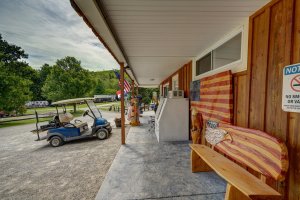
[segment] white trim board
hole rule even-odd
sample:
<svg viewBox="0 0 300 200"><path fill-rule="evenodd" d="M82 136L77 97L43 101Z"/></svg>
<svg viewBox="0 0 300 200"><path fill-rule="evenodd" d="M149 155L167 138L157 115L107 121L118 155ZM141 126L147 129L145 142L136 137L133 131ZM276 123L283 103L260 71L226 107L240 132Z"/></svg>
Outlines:
<svg viewBox="0 0 300 200"><path fill-rule="evenodd" d="M233 30L211 46L204 51L202 52L192 60L192 79L193 81L201 79L205 77L210 76L224 71L231 70L233 74L234 73L240 72L246 70L247 70L248 47L248 30L249 26L248 17L247 20L245 20L244 24ZM196 75L196 61L210 52L223 44L235 36L240 33L242 33L241 52L241 59L232 63L226 65L212 70L197 76Z"/></svg>

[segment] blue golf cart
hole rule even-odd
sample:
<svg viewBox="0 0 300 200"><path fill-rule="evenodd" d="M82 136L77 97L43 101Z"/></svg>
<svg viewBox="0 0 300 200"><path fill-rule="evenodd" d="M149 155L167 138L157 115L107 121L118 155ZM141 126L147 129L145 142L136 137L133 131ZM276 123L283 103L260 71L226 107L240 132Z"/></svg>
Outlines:
<svg viewBox="0 0 300 200"><path fill-rule="evenodd" d="M77 99L72 99L64 100L52 103L52 105L55 105L57 113L49 123L45 125L39 126L39 118L37 112L36 115L37 122L36 124L36 128L33 132L37 133L38 138L37 141L44 140L46 139L50 144L51 146L56 147L60 146L66 142L80 139L92 137L96 137L101 140L108 138L112 130L110 123L106 119L102 118L101 113L94 103L92 98L79 98ZM66 105L75 104L79 103L85 103L88 109L84 112L83 116L90 116L93 120L93 124L89 130L88 123L77 119L73 120L72 114L66 111ZM58 106L63 106L63 113L58 113ZM42 133L47 135L41 137L40 135Z"/></svg>

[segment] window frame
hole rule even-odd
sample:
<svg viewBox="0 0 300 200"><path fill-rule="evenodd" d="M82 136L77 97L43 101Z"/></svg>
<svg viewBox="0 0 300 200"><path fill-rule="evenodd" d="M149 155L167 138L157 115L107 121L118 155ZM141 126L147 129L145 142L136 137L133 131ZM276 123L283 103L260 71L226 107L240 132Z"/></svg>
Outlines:
<svg viewBox="0 0 300 200"><path fill-rule="evenodd" d="M208 52L203 56L197 60L196 61L196 71L195 69L196 76L198 76L206 73L213 70L213 51L210 51ZM208 56L210 55L210 63L211 67L210 65L210 70L205 72L201 74L202 73L198 74L197 73L197 69L198 65L197 67L197 62L204 58L206 58Z"/></svg>
<svg viewBox="0 0 300 200"><path fill-rule="evenodd" d="M212 75L216 73L221 72L226 70L230 70L238 66L243 64L244 57L244 53L245 49L242 49L248 46L246 45L244 40L248 38L247 34L245 39L245 31L249 31L243 27L246 25L243 25L238 28L222 39L204 51L198 56L194 59L193 64L193 81L196 80ZM234 38L236 35L241 34L241 50L240 59L222 66L215 69L213 67L213 51L227 42ZM209 53L211 53L211 61L212 63L211 70L202 74L197 75L196 72L196 62L207 55Z"/></svg>
<svg viewBox="0 0 300 200"><path fill-rule="evenodd" d="M229 39L218 46L212 49L211 52L211 56L212 54L211 59L212 65L211 69L214 70L218 69L236 62L238 62L242 60L242 46L243 38L243 34L244 33L240 32L236 34L230 38ZM229 63L216 68L214 65L215 64L214 61L214 52L216 52L216 50L234 38L240 34L241 35L240 46L240 57L239 59Z"/></svg>

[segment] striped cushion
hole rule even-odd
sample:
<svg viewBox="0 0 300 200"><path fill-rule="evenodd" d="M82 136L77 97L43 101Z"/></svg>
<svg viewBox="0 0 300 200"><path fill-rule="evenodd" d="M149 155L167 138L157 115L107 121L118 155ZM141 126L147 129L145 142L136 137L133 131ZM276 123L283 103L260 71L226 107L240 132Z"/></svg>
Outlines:
<svg viewBox="0 0 300 200"><path fill-rule="evenodd" d="M231 123L233 118L233 106L232 83L232 76L231 71L224 71L226 72L219 73L215 75L204 78L200 80L200 101L191 101L191 107L196 109L201 112L204 120L210 120L227 123Z"/></svg>
<svg viewBox="0 0 300 200"><path fill-rule="evenodd" d="M288 167L288 153L287 148L285 144L279 140L262 131L244 128L239 127L220 123L219 127L227 131L232 137L232 141L228 140L223 141L215 146L216 149L225 154L239 163L243 164L264 175L275 179L280 181L284 180Z"/></svg>

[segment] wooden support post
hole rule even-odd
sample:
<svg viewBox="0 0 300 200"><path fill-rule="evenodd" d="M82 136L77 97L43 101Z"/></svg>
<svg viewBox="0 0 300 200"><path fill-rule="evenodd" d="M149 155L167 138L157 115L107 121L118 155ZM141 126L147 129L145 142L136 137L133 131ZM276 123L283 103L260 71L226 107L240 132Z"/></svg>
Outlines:
<svg viewBox="0 0 300 200"><path fill-rule="evenodd" d="M201 136L201 144L205 145L206 141L205 137L206 125L207 121L205 120L203 120L203 126Z"/></svg>
<svg viewBox="0 0 300 200"><path fill-rule="evenodd" d="M191 150L191 158L190 156L191 162L191 166L193 174L195 172L203 172L212 171L212 170L197 154L194 150Z"/></svg>
<svg viewBox="0 0 300 200"><path fill-rule="evenodd" d="M262 174L261 173L260 178L265 184L267 181L267 177Z"/></svg>
<svg viewBox="0 0 300 200"><path fill-rule="evenodd" d="M120 63L120 72L121 82L120 80L121 84L121 143L122 145L125 144L125 113L124 96L124 63Z"/></svg>
<svg viewBox="0 0 300 200"><path fill-rule="evenodd" d="M73 106L73 112L76 113L76 103L74 103Z"/></svg>
<svg viewBox="0 0 300 200"><path fill-rule="evenodd" d="M131 95L133 99L135 96L134 92L135 94L135 87L134 80L132 80L131 88L132 87L131 89L132 95Z"/></svg>
<svg viewBox="0 0 300 200"><path fill-rule="evenodd" d="M241 192L233 186L231 184L227 183L225 198L225 200L250 200L252 199L248 197Z"/></svg>

